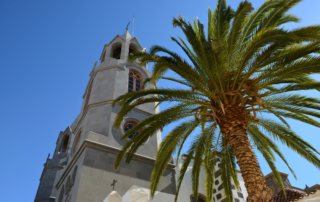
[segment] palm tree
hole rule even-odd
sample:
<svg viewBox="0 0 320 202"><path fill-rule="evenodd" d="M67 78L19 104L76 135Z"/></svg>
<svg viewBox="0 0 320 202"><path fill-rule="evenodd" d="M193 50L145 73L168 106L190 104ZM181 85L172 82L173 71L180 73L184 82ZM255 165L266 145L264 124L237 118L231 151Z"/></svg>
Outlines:
<svg viewBox="0 0 320 202"><path fill-rule="evenodd" d="M209 202L212 196L216 158L221 158L221 173L225 192L228 201L233 201L231 193L231 181L239 188L236 172L236 162L240 167L248 194L247 202L272 201L272 191L267 187L254 151L260 151L272 170L282 188L283 183L274 163L276 154L286 163L293 174L294 173L274 141L279 141L299 154L318 168L320 168L319 152L290 129L286 119L291 118L320 128L320 123L311 117L320 118L320 100L299 94L301 90L320 90L320 84L309 76L315 73L320 73L320 25L315 25L292 30L281 28L287 22L298 22L299 18L286 12L302 0L266 0L256 11L248 1L241 2L235 11L227 5L226 0L219 0L214 11L208 10L208 25L206 34L199 19L189 22L179 16L173 19L173 26L181 29L187 39L188 44L181 38L170 38L187 54L188 60L184 59L177 54L161 46L153 46L148 53L138 52L131 55L130 60L140 59L141 65L154 61L152 77L148 80L154 84L160 79L167 79L185 85L186 89L155 88L128 93L117 98L112 104L123 106L116 118L114 126L118 128L125 115L134 108L143 104L155 102L176 102L177 104L140 122L132 129L126 132L122 139L127 138L134 131L143 128L139 135L126 143L117 157L115 164L116 170L124 157L128 164L139 146L158 130L175 121L182 120L163 140L158 151L150 185L151 197L154 195L165 168L175 151L179 155L186 139L191 136L193 139L179 174L177 189L177 194L189 162L194 159L192 175L194 198L198 199L199 178L201 166L206 169L206 194ZM182 78L177 79L163 76L170 69ZM197 128L201 128L201 132L196 137L192 135Z"/></svg>

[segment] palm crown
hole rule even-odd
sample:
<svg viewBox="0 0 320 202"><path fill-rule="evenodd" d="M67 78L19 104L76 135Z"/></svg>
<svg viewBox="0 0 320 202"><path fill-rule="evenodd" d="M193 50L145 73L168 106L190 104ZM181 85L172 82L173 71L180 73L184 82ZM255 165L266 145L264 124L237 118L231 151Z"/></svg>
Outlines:
<svg viewBox="0 0 320 202"><path fill-rule="evenodd" d="M157 88L128 93L117 98L112 105L119 104L123 107L116 118L115 127L119 127L122 120L128 112L139 105L152 102L178 102L175 106L162 111L142 121L124 135L123 140L139 128L143 128L139 135L126 143L116 159L115 167L118 168L120 161L125 157L128 164L139 146L158 130L175 121L182 119L182 123L176 126L164 139L159 147L150 185L151 195L154 195L163 172L175 151L179 155L186 139L199 127L202 131L194 137L182 166L178 179L177 194L189 163L194 159L192 174L193 190L196 200L198 195L200 168L204 166L206 173L206 191L207 199L212 199L214 176L214 167L217 156L222 159L220 169L227 201L232 201L231 180L239 187L235 167L237 162L241 170L248 193L247 201L272 201L272 191L267 187L257 161L253 148L262 153L283 189L283 183L274 163L276 154L286 163L293 174L292 170L274 141L279 140L320 169L319 152L289 128L286 118L295 119L320 128L320 123L311 117L320 118L320 100L298 94L300 90L320 89L320 84L308 76L320 72L320 26L310 26L292 30L280 28L285 23L299 21L297 17L286 13L292 7L303 0L267 0L255 11L250 2L242 1L235 12L224 0L218 0L217 6L212 13L209 7L207 33L198 18L191 23L180 16L173 19L173 26L181 29L187 38L188 44L181 38L170 38L187 54L188 62L177 54L161 46L153 46L148 53L139 51L128 58L132 61L139 58L141 65L154 61L152 76L148 81L155 83L160 79L167 79L185 85L189 89L165 89ZM175 72L182 79L163 77L168 70ZM160 56L156 54L165 52L166 56Z"/></svg>

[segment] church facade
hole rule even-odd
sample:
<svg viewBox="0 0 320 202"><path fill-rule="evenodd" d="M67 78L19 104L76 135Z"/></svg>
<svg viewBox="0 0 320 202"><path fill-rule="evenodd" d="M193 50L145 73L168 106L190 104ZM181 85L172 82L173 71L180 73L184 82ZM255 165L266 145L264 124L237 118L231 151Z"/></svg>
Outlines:
<svg viewBox="0 0 320 202"><path fill-rule="evenodd" d="M137 39L131 36L127 30L122 36L118 35L109 43L105 45L101 54L99 66L95 65L89 75L89 81L83 95L83 103L78 116L72 124L59 134L52 159L47 158L42 174L34 202L103 202L108 195L113 191L112 181L116 179L115 190L122 196L133 186L139 187L149 194L149 183L155 160L157 150L161 140L161 132L159 131L151 137L139 148L130 164L121 163L119 170L114 171L114 161L125 142L120 140L126 131L147 117L159 112L156 103L145 104L136 108L126 115L119 129L113 127L114 120L120 109L119 105L112 108L111 102L119 96L129 91L137 91L142 89L142 82L151 75L146 66L139 66L137 62L129 63L127 59L129 54L134 51L145 51ZM153 202L174 201L176 182L182 160L181 158L177 166L172 163L168 165L163 175L155 197L148 200ZM191 165L179 191L179 202L196 202L192 196L191 183ZM217 172L213 201L224 202L224 196L220 178ZM238 176L242 190L232 190L236 202L244 202L247 195L240 172ZM212 201L206 199L204 186L205 172L201 172L200 197L198 201ZM152 84L148 83L144 88L154 88ZM133 138L138 133L134 133L128 138ZM217 171L219 168L217 163Z"/></svg>

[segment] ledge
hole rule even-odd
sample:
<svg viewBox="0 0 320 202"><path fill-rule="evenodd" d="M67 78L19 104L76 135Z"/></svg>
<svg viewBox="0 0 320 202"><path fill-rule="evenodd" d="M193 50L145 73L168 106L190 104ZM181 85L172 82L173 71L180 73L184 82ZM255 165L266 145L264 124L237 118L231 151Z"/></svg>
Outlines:
<svg viewBox="0 0 320 202"><path fill-rule="evenodd" d="M54 199L55 201L56 197L51 197L47 198L35 199L34 202L46 200L49 200Z"/></svg>
<svg viewBox="0 0 320 202"><path fill-rule="evenodd" d="M67 166L60 178L55 187L59 189L64 180L68 175L72 168L86 148L90 148L110 153L117 155L121 149L113 147L103 144L93 141L86 139L85 139L81 146L77 151L70 163ZM138 161L144 163L152 165L155 165L155 159L145 156L139 154L135 154L132 160ZM173 164L167 164L167 169L175 171L175 165Z"/></svg>

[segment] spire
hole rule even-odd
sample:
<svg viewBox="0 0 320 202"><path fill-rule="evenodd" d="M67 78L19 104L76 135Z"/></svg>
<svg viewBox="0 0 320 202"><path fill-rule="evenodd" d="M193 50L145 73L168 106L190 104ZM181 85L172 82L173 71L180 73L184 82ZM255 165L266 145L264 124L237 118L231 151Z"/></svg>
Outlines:
<svg viewBox="0 0 320 202"><path fill-rule="evenodd" d="M128 40L128 39L132 38L132 37L129 32L129 30L125 30L127 31L121 36L124 40Z"/></svg>

